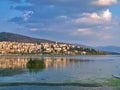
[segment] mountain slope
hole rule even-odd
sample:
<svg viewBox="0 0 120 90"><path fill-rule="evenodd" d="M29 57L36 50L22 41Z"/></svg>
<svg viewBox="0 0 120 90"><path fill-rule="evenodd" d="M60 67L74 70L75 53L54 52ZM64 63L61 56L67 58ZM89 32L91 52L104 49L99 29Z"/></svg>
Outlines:
<svg viewBox="0 0 120 90"><path fill-rule="evenodd" d="M95 49L96 49L109 52L113 52L120 53L120 47L116 46L98 46L100 47L95 47Z"/></svg>
<svg viewBox="0 0 120 90"><path fill-rule="evenodd" d="M81 46L89 48L93 48L93 49L107 52L111 54L120 54L120 47L118 46L100 46L96 47L92 46L88 46L81 44L76 44L74 45Z"/></svg>
<svg viewBox="0 0 120 90"><path fill-rule="evenodd" d="M44 42L53 43L54 41L47 40L43 39L39 39L26 36L12 33L5 32L1 32L0 35L0 41L5 41L18 42L24 42L29 43L27 42L32 43L39 43Z"/></svg>

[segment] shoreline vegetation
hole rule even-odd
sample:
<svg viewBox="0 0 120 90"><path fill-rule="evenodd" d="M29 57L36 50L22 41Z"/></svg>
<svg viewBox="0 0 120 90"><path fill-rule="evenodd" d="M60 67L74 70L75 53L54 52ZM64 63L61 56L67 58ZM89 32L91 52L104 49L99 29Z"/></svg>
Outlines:
<svg viewBox="0 0 120 90"><path fill-rule="evenodd" d="M60 43L55 42L57 43L30 43L16 42L12 42L2 41L4 42L0 42L0 55L34 55L32 54L37 55L35 54L40 55L106 55L109 53L102 51L96 50L91 48L83 47L70 44Z"/></svg>
<svg viewBox="0 0 120 90"><path fill-rule="evenodd" d="M7 82L2 82L0 83L0 87L7 86L21 86L26 85L30 86L28 85L41 86L72 86L87 87L97 87L112 86L113 87L120 86L120 79L117 79L113 77L113 78L106 79L108 78L104 79L107 80L103 82L93 81L95 80L91 81L93 83L88 82L88 83L73 81L65 82L57 83L59 82L9 82L11 83Z"/></svg>
<svg viewBox="0 0 120 90"><path fill-rule="evenodd" d="M98 87L103 85L95 83L94 84L86 83L45 83L31 82L32 83L26 82L16 82L14 83L0 83L0 86L18 86L22 85L20 86L25 85L30 85L43 86L76 86L89 87Z"/></svg>

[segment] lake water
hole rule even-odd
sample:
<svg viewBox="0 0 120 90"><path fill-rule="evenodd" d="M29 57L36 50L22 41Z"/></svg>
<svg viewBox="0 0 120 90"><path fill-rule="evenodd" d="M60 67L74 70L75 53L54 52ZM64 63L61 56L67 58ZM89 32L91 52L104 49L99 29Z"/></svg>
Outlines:
<svg viewBox="0 0 120 90"><path fill-rule="evenodd" d="M112 55L84 56L46 56L33 55L29 56L0 56L0 90L14 90L12 89L19 90L57 90L55 89L62 90L120 90L120 55Z"/></svg>

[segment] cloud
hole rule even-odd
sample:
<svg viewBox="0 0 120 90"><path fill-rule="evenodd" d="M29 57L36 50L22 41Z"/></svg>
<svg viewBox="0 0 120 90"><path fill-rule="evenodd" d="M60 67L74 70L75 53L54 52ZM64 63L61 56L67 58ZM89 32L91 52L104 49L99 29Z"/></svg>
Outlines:
<svg viewBox="0 0 120 90"><path fill-rule="evenodd" d="M65 19L69 18L67 17L69 16L58 16L58 18Z"/></svg>
<svg viewBox="0 0 120 90"><path fill-rule="evenodd" d="M91 37L89 39L94 37L95 38L99 40L101 39L102 40L109 40L113 39L113 36L107 33L104 33L107 31L99 30L92 30L95 28L78 28L77 30L73 30L75 31L70 35L77 36L81 36L81 35L85 37Z"/></svg>
<svg viewBox="0 0 120 90"><path fill-rule="evenodd" d="M101 13L101 18L105 19L106 21L110 21L112 17L112 14L109 10L108 8L105 12L104 10L102 14Z"/></svg>
<svg viewBox="0 0 120 90"><path fill-rule="evenodd" d="M62 15L66 14L71 15L73 15L77 13L85 12L89 12L98 10L102 10L100 9L104 7L100 7L93 5L89 4L91 3L91 0L24 0L26 1L22 4L24 5L16 5L15 9L18 10L22 11L23 9L23 11L27 9L30 10L30 9L34 11L35 10L40 13L41 10L41 13L45 13L45 12L48 13L52 10L54 10L55 13L53 14L57 14L58 13ZM43 10L44 12L42 12Z"/></svg>
<svg viewBox="0 0 120 90"><path fill-rule="evenodd" d="M38 31L40 29L36 28L31 28L30 31Z"/></svg>
<svg viewBox="0 0 120 90"><path fill-rule="evenodd" d="M35 13L32 11L24 11L22 15L21 13L21 16L17 16L7 21L10 22L15 22L17 24L23 25L23 26L30 23L30 22L27 21L32 18L31 16Z"/></svg>
<svg viewBox="0 0 120 90"><path fill-rule="evenodd" d="M17 3L21 3L23 1L21 0L9 0L14 2Z"/></svg>
<svg viewBox="0 0 120 90"><path fill-rule="evenodd" d="M21 20L15 19L16 18L24 18L23 23L24 25L24 21L26 21L30 18L29 22L26 23L34 23L45 22L50 21L56 18L57 19L59 19L55 17L58 17L62 19L68 19L68 17L71 18L75 18L79 16L77 15L80 15L85 12L92 13L90 12L95 12L100 10L104 8L103 7L99 7L94 5L89 4L91 3L91 0L22 0L19 4L19 2L16 1L18 0L11 0L9 1L13 1L17 3L17 5L13 5L13 7L14 9L23 13L25 14L23 16L20 16L14 17L10 20L13 22L16 22L18 24L22 24ZM25 15L29 13L26 12L24 11L32 11L34 12L28 15ZM32 18L31 16L32 14Z"/></svg>
<svg viewBox="0 0 120 90"><path fill-rule="evenodd" d="M112 5L117 4L118 1L116 0L23 0L26 2L17 2L17 0L11 0L14 1L17 3L14 7L14 9L21 12L23 14L15 17L14 17L9 21L14 22L17 24L21 24L19 25L27 28L28 32L35 33L44 38L46 38L50 39L50 37L57 40L66 41L68 40L72 42L73 41L75 40L76 42L81 41L88 43L93 42L92 44L96 43L100 43L103 41L107 42L112 40L116 34L114 33L113 33L115 29L113 28L115 27L114 23L118 20L114 21L114 17L111 11L110 9L109 11L109 6Z"/></svg>
<svg viewBox="0 0 120 90"><path fill-rule="evenodd" d="M86 4L92 0L83 0L85 1L77 0L26 0L26 2L34 4L41 5L41 4L44 5L53 5L57 6L55 5L60 6L67 6L65 7L74 6L78 6L79 4L83 5L81 4Z"/></svg>
<svg viewBox="0 0 120 90"><path fill-rule="evenodd" d="M102 39L109 40L113 38L113 36L107 35L106 35L101 37L104 38Z"/></svg>
<svg viewBox="0 0 120 90"><path fill-rule="evenodd" d="M91 3L95 5L105 6L109 6L115 4L119 3L118 2L117 0L95 0Z"/></svg>
<svg viewBox="0 0 120 90"><path fill-rule="evenodd" d="M34 12L32 11L28 11L24 13L23 16L24 21L27 21L31 16Z"/></svg>
<svg viewBox="0 0 120 90"><path fill-rule="evenodd" d="M87 23L92 24L103 24L111 21L112 17L112 14L108 8L107 10L100 12L100 14L95 12L91 13L83 13L80 18L76 19L75 21L76 23L80 23L89 24Z"/></svg>
<svg viewBox="0 0 120 90"><path fill-rule="evenodd" d="M35 6L29 5L20 5L16 6L12 6L12 10L13 9L23 12L24 11L33 11L34 7Z"/></svg>
<svg viewBox="0 0 120 90"><path fill-rule="evenodd" d="M84 35L88 35L93 34L93 33L90 28L80 28L78 29L76 34L79 33L83 34Z"/></svg>

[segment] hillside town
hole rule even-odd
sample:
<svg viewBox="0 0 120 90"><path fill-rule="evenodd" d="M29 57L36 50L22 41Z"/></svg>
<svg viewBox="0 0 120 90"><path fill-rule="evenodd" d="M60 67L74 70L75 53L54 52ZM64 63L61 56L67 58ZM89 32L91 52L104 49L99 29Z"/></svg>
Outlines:
<svg viewBox="0 0 120 90"><path fill-rule="evenodd" d="M83 47L73 45L69 44L59 43L55 42L57 43L42 43L36 44L38 43L34 44L36 43L30 43L14 42L9 42L3 41L5 42L0 42L0 54L50 54L65 55L79 55L94 54L107 54L104 52L98 51L96 50Z"/></svg>

